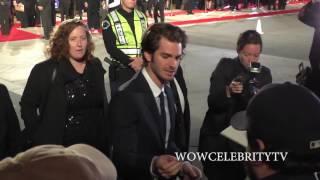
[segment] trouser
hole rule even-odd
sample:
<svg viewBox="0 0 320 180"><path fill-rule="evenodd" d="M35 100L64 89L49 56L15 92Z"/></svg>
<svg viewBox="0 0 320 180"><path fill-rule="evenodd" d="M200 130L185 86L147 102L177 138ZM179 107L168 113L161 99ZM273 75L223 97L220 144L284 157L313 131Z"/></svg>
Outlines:
<svg viewBox="0 0 320 180"><path fill-rule="evenodd" d="M61 22L64 21L66 15L66 19L69 19L70 17L69 13L71 4L71 1L69 0L61 0L60 3L61 3L60 6L61 18Z"/></svg>
<svg viewBox="0 0 320 180"><path fill-rule="evenodd" d="M2 35L9 35L11 27L10 16L10 8L8 6L4 6L0 5L0 10L1 14L0 15L0 19L1 31Z"/></svg>
<svg viewBox="0 0 320 180"><path fill-rule="evenodd" d="M286 0L279 0L278 7L278 9L284 10L286 5Z"/></svg>
<svg viewBox="0 0 320 180"><path fill-rule="evenodd" d="M222 0L215 0L214 3L214 8L217 9L222 9L224 4L224 1Z"/></svg>
<svg viewBox="0 0 320 180"><path fill-rule="evenodd" d="M51 12L47 12L45 13L41 12L40 14L41 22L43 28L44 36L45 39L49 39L50 37L51 32L53 31L53 27L52 22Z"/></svg>
<svg viewBox="0 0 320 180"><path fill-rule="evenodd" d="M160 11L160 19L162 24L164 21L164 12L165 4L164 0L155 0L154 13L154 19L155 23L158 23L158 19L159 13Z"/></svg>
<svg viewBox="0 0 320 180"><path fill-rule="evenodd" d="M232 10L236 10L234 9L238 10L239 9L238 6L239 0L231 0L230 3L230 9Z"/></svg>
<svg viewBox="0 0 320 180"><path fill-rule="evenodd" d="M88 26L91 30L91 28L98 29L99 29L100 25L100 18L99 13L100 5L100 1L98 0L88 0L88 8L87 12L88 16Z"/></svg>
<svg viewBox="0 0 320 180"><path fill-rule="evenodd" d="M268 3L268 10L271 10L271 7L272 6L274 7L272 9L275 10L276 10L276 0L269 0L267 1Z"/></svg>
<svg viewBox="0 0 320 180"><path fill-rule="evenodd" d="M152 8L154 5L154 0L148 0L147 3L147 10L150 17L154 16L152 15L153 13L152 12Z"/></svg>

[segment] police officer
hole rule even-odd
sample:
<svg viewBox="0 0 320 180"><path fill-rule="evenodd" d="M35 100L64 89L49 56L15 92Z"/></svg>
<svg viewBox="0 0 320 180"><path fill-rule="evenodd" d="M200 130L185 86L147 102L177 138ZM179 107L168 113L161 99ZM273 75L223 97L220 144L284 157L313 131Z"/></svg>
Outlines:
<svg viewBox="0 0 320 180"><path fill-rule="evenodd" d="M135 9L137 0L121 0L121 6L117 9L110 12L104 21L102 21L103 37L105 46L107 51L114 60L111 64L109 68L109 73L111 88L111 92L113 96L120 85L128 80L137 72L142 68L143 62L140 51L141 47L142 35L146 31L147 27L147 20L144 14L140 10Z"/></svg>

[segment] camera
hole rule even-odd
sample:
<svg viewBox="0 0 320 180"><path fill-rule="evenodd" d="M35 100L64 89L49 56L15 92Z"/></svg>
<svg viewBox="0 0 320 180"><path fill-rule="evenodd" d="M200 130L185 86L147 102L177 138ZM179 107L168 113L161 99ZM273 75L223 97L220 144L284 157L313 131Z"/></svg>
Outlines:
<svg viewBox="0 0 320 180"><path fill-rule="evenodd" d="M249 69L250 73L254 73L254 74L262 72L261 71L261 64L258 62L251 62L249 66Z"/></svg>
<svg viewBox="0 0 320 180"><path fill-rule="evenodd" d="M250 75L248 83L249 91L251 95L255 95L258 91L258 86L257 86L259 82L258 81L256 78L256 77L261 71L261 64L258 62L251 62L249 68Z"/></svg>

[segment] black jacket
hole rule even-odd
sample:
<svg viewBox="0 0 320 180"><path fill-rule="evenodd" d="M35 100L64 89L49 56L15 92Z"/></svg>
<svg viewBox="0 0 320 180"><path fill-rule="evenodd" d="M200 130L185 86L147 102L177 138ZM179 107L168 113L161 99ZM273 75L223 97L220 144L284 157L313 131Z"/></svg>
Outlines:
<svg viewBox="0 0 320 180"><path fill-rule="evenodd" d="M174 152L179 152L179 150L175 143L174 139L175 120L173 103L174 99L172 94L168 93L168 101L171 106L169 106L171 117L171 126L168 147L165 149L165 135L162 128L160 116L154 96L149 86L141 72L123 91L119 91L111 100L109 112L110 112L109 117L112 121L111 140L113 147L113 155L112 159L118 171L119 178L123 180L131 179L148 180L152 179L150 172L150 166L153 157L164 154L174 154Z"/></svg>
<svg viewBox="0 0 320 180"><path fill-rule="evenodd" d="M12 103L7 89L4 85L0 84L0 160L8 156L11 156L15 154L17 150L15 144L16 146L16 139L20 131L20 128L18 119Z"/></svg>
<svg viewBox="0 0 320 180"><path fill-rule="evenodd" d="M51 144L62 144L63 140L65 123L66 118L67 106L63 74L65 70L63 64L62 60L58 61L51 59L49 59L34 66L29 77L20 102L21 108L21 115L26 127L26 130L32 141L32 145ZM97 59L93 59L92 61L88 61L86 67L88 75L89 81L96 87L97 91L103 102L104 110L105 115L108 107L104 84L104 75L105 71L102 66L100 61ZM99 138L100 144L96 147L104 151L105 139L105 128L107 119L103 118L98 122L101 129L96 129L100 134ZM53 77L54 68L57 74Z"/></svg>
<svg viewBox="0 0 320 180"><path fill-rule="evenodd" d="M233 114L240 111L245 110L249 100L253 95L251 92L248 82L250 78L250 72L243 66L238 58L231 59L229 58L223 58L219 62L210 79L210 87L208 99L208 106L209 108L207 112L201 129L201 133L219 133L225 128L229 126L229 121ZM226 88L231 82L234 79L239 75L243 77L244 90L241 95L237 94L230 97L232 98L228 98L226 94ZM271 71L266 67L262 66L261 72L256 76L257 83L256 84L257 88L261 88L263 86L272 82Z"/></svg>

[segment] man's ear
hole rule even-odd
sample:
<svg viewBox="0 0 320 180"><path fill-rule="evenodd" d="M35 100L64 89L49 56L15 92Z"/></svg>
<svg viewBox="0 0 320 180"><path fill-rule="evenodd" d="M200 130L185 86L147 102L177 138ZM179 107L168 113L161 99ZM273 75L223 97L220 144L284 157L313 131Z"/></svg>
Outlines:
<svg viewBox="0 0 320 180"><path fill-rule="evenodd" d="M152 58L152 54L148 52L143 52L144 54L145 59L147 62L151 62Z"/></svg>

